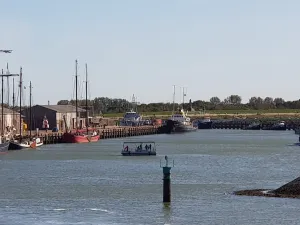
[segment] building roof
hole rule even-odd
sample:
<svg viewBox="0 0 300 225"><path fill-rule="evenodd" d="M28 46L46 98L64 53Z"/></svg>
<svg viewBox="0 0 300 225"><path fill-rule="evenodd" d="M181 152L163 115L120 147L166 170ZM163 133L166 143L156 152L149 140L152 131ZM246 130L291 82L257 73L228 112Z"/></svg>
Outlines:
<svg viewBox="0 0 300 225"><path fill-rule="evenodd" d="M76 112L76 107L72 105L38 105L40 106L57 112L60 113ZM78 112L84 112L87 110L78 107Z"/></svg>
<svg viewBox="0 0 300 225"><path fill-rule="evenodd" d="M14 112L15 115L19 115L19 112L14 111L10 109L3 107L3 113L6 114L13 114ZM0 115L2 112L2 108L0 105Z"/></svg>

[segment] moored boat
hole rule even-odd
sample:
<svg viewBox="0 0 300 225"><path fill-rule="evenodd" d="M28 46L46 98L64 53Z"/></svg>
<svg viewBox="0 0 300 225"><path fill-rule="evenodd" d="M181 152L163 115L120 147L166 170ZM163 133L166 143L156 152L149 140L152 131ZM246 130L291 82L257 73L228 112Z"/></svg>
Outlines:
<svg viewBox="0 0 300 225"><path fill-rule="evenodd" d="M91 134L87 134L83 132L78 131L74 133L70 132L68 134L67 132L63 134L62 139L63 143L83 143L96 142L100 139L100 135L99 134L95 132Z"/></svg>
<svg viewBox="0 0 300 225"><path fill-rule="evenodd" d="M260 130L261 128L261 123L257 122L254 122L250 124L243 129L245 130Z"/></svg>
<svg viewBox="0 0 300 225"><path fill-rule="evenodd" d="M281 121L278 123L276 123L269 127L263 128L263 130L286 130L287 128L285 122L286 121Z"/></svg>
<svg viewBox="0 0 300 225"><path fill-rule="evenodd" d="M132 110L130 111L125 113L123 118L120 122L120 125L123 126L138 126L143 125L143 123L142 118L140 114Z"/></svg>
<svg viewBox="0 0 300 225"><path fill-rule="evenodd" d="M211 117L206 117L201 120L199 120L197 125L198 127L198 129L212 129L212 122L210 118Z"/></svg>
<svg viewBox="0 0 300 225"><path fill-rule="evenodd" d="M123 144L123 148L121 152L122 155L125 156L147 156L156 155L156 147L155 142L151 142L148 141L144 142L124 142Z"/></svg>
<svg viewBox="0 0 300 225"><path fill-rule="evenodd" d="M97 142L100 138L100 134L99 134L95 131L93 131L89 130L88 125L88 112L86 110L86 125L86 130L79 130L78 127L78 108L77 103L78 99L77 94L77 87L78 83L77 78L78 80L77 69L77 59L75 62L76 73L75 76L75 94L76 100L75 98L76 104L76 130L74 131L66 131L62 136L62 142L65 143L82 143ZM87 64L85 65L86 71L86 109L87 110L88 107L87 102L88 102L87 97L88 90L87 89L88 87L87 82L88 84L87 77ZM65 125L67 126L66 121L64 116Z"/></svg>
<svg viewBox="0 0 300 225"><path fill-rule="evenodd" d="M13 140L10 142L9 143L9 150L20 150L25 149L32 148L34 149L43 145L43 143L40 138L34 138L31 140L27 139L21 140L19 139Z"/></svg>
<svg viewBox="0 0 300 225"><path fill-rule="evenodd" d="M187 117L187 114L182 108L181 111L179 111L173 114L172 115L166 122L167 133L179 133L195 131L197 130L197 128L193 126L191 122L189 117Z"/></svg>
<svg viewBox="0 0 300 225"><path fill-rule="evenodd" d="M20 150L28 148L30 148L30 145L33 143L28 141L30 140L22 140L14 139L16 140L12 140L9 144L9 150Z"/></svg>

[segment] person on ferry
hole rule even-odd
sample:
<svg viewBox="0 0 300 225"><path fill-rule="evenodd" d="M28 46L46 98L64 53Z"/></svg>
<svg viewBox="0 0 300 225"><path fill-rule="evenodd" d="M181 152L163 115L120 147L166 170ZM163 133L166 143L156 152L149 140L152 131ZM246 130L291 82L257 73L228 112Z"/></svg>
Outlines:
<svg viewBox="0 0 300 225"><path fill-rule="evenodd" d="M149 148L147 144L145 146L145 150L148 150Z"/></svg>

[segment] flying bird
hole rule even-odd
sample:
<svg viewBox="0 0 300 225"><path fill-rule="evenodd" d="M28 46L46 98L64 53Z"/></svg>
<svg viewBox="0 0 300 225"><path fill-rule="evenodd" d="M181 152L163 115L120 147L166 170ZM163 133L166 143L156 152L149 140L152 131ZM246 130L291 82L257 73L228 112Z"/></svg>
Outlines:
<svg viewBox="0 0 300 225"><path fill-rule="evenodd" d="M11 53L13 51L11 50L0 50L0 52L7 53Z"/></svg>

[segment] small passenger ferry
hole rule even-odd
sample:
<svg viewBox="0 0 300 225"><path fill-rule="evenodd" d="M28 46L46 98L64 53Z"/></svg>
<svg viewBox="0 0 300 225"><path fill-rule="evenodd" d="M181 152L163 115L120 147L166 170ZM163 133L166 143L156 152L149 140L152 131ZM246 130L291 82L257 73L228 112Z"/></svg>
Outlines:
<svg viewBox="0 0 300 225"><path fill-rule="evenodd" d="M121 152L122 155L125 156L137 156L156 155L156 147L155 142L145 141L147 142L124 142L123 144L123 148Z"/></svg>

